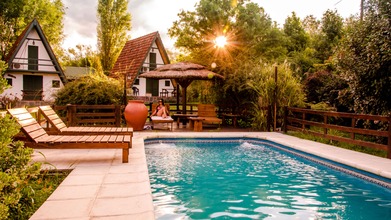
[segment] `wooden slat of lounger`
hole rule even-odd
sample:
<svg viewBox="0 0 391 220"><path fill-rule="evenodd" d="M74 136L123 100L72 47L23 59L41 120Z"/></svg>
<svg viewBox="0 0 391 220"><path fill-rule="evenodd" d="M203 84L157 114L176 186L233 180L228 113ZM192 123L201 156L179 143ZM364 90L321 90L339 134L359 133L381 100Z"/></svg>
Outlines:
<svg viewBox="0 0 391 220"><path fill-rule="evenodd" d="M99 142L101 138L99 140L99 136L93 135L89 136L86 140L86 142Z"/></svg>
<svg viewBox="0 0 391 220"><path fill-rule="evenodd" d="M110 135L103 135L102 140L101 138L101 142L108 142L108 141L110 137Z"/></svg>
<svg viewBox="0 0 391 220"><path fill-rule="evenodd" d="M29 136L33 139L35 139L42 136L47 135L47 133L42 129L37 130L33 131L28 131L24 128L25 129L25 133L29 134L27 135Z"/></svg>
<svg viewBox="0 0 391 220"><path fill-rule="evenodd" d="M46 136L35 139L37 143L38 142L54 142L61 138L63 136L53 135L48 136L50 135Z"/></svg>
<svg viewBox="0 0 391 220"><path fill-rule="evenodd" d="M117 135L111 135L108 141L109 142L116 142L117 139Z"/></svg>
<svg viewBox="0 0 391 220"><path fill-rule="evenodd" d="M130 135L124 135L124 140L122 141L127 142L131 142L132 139Z"/></svg>
<svg viewBox="0 0 391 220"><path fill-rule="evenodd" d="M120 135L118 136L117 137L116 142L124 142L124 137L126 136Z"/></svg>
<svg viewBox="0 0 391 220"><path fill-rule="evenodd" d="M23 127L28 126L34 124L36 124L37 123L35 119L34 118L30 118L30 119L23 120L21 121L18 119L17 119L19 124Z"/></svg>
<svg viewBox="0 0 391 220"><path fill-rule="evenodd" d="M90 136L91 135L84 135L78 140L82 142L83 142L87 140Z"/></svg>
<svg viewBox="0 0 391 220"><path fill-rule="evenodd" d="M13 115L17 117L19 121L21 121L33 118L30 113L26 112L27 113L20 113Z"/></svg>

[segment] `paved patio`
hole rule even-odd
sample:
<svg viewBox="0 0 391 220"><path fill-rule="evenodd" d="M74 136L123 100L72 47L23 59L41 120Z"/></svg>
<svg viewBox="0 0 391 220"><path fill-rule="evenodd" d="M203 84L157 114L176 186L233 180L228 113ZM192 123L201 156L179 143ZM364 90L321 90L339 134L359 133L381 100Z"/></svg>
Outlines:
<svg viewBox="0 0 391 220"><path fill-rule="evenodd" d="M130 151L129 164L121 163L121 150L92 149L88 150L37 150L32 158L36 161L45 161L48 168L67 169L74 169L71 173L48 199L30 219L36 220L41 219L87 219L154 219L154 210L144 147L144 139L148 138L171 137L249 137L262 138L329 159L380 175L391 179L391 160L343 149L274 132L245 132L233 129L227 129L234 132L224 132L225 130L219 130L222 132L186 132L152 131L134 132L133 147Z"/></svg>

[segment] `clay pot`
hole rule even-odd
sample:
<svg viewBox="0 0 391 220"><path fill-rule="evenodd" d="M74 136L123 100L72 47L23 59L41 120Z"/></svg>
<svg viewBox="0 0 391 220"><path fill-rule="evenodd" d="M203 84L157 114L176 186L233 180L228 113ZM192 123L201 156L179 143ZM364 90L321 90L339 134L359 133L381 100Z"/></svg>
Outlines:
<svg viewBox="0 0 391 220"><path fill-rule="evenodd" d="M124 116L128 127L133 127L134 132L135 131L139 131L143 130L148 114L148 110L146 106L144 105L144 101L140 100L129 100L127 105L124 111Z"/></svg>

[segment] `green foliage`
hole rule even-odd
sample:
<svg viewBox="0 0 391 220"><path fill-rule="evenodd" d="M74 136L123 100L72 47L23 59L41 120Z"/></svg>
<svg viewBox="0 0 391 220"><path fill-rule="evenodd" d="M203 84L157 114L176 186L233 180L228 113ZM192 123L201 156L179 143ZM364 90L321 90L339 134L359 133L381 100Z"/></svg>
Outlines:
<svg viewBox="0 0 391 220"><path fill-rule="evenodd" d="M346 29L346 33L342 40L337 52L334 57L339 70L349 85L350 91L354 101L354 108L355 112L371 114L386 114L391 112L391 99L389 98L391 93L391 79L390 75L391 71L391 25L390 21L391 15L391 6L388 0L370 0L366 1L364 17L363 21L355 20L351 20Z"/></svg>
<svg viewBox="0 0 391 220"><path fill-rule="evenodd" d="M24 147L22 142L13 142L13 136L19 132L19 128L16 124L16 122L7 115L4 117L0 117L0 219L21 219L21 216L24 216L26 208L33 206L34 202L33 198L34 194L34 190L29 185L29 180L36 178L39 173L40 167L40 163L31 163L31 155L33 151L32 149Z"/></svg>
<svg viewBox="0 0 391 220"><path fill-rule="evenodd" d="M123 94L123 85L117 80L108 77L103 74L90 74L90 75L69 83L64 86L56 95L55 105L60 105L74 104L83 105L90 105L103 104L101 105L110 104L120 104Z"/></svg>
<svg viewBox="0 0 391 220"><path fill-rule="evenodd" d="M340 103L339 96L343 94L340 92L348 88L347 82L338 75L332 73L327 71L318 71L314 73L309 73L303 83L305 88L307 102L312 103L327 103L339 111L343 111L345 112L349 110L349 106L346 106L346 103Z"/></svg>
<svg viewBox="0 0 391 220"><path fill-rule="evenodd" d="M300 51L304 50L307 46L309 40L309 36L308 35L305 31L302 23L299 17L296 16L295 12L292 12L292 15L285 20L284 28L283 29L288 38L288 42L287 46L288 52Z"/></svg>
<svg viewBox="0 0 391 220"><path fill-rule="evenodd" d="M40 164L36 163L31 163L31 159L32 149L24 147L22 142L14 142L13 137L19 132L19 128L15 121L7 115L4 117L0 117L0 219L21 219L20 216L23 215L25 207L31 207L34 202L32 198L34 191L29 187L28 182L30 179L34 179L39 172ZM1 60L0 65L0 94L8 87L6 81L2 75L6 65Z"/></svg>
<svg viewBox="0 0 391 220"><path fill-rule="evenodd" d="M99 0L98 3L97 15L98 19L97 36L98 34L98 48L100 56L101 65L104 72L107 76L114 65L123 47L128 39L127 33L131 28L131 15L127 11L128 0Z"/></svg>
<svg viewBox="0 0 391 220"><path fill-rule="evenodd" d="M266 130L266 109L261 107L265 107L274 103L274 95L276 90L277 106L304 106L304 94L302 87L298 78L294 77L288 63L284 63L277 66L271 64L259 62L260 63L253 63L251 67L247 67L246 70L248 77L247 84L248 88L253 90L257 96L257 100L252 101L253 106L252 110L253 128L259 130ZM275 82L275 68L277 68L277 86ZM282 111L277 114L281 115Z"/></svg>
<svg viewBox="0 0 391 220"><path fill-rule="evenodd" d="M7 64L3 61L0 59L0 94L2 94L9 86L6 79L3 77L3 73L7 67ZM0 57L1 59L1 55Z"/></svg>
<svg viewBox="0 0 391 220"><path fill-rule="evenodd" d="M62 22L65 11L64 6L61 0L36 0L32 1L26 0L8 0L6 1L1 1L0 6L0 29L2 30L0 33L0 42L2 42L1 50L1 54L4 58L8 54L12 46L15 42L17 38L31 21L36 18L40 24L50 44L58 56L62 53L61 44L64 37L63 32L63 24Z"/></svg>

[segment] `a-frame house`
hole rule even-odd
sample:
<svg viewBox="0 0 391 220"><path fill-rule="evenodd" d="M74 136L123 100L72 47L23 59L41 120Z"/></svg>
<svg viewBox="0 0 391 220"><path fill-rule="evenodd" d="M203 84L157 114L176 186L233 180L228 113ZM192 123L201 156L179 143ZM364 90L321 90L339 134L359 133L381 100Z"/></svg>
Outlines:
<svg viewBox="0 0 391 220"><path fill-rule="evenodd" d="M13 95L24 101L54 101L53 94L59 90L67 81L63 71L46 38L41 27L35 18L23 31L16 41L5 59L8 64L8 68L5 73L4 78L6 78L11 86L12 87L8 89L1 95Z"/></svg>
<svg viewBox="0 0 391 220"><path fill-rule="evenodd" d="M142 96L159 96L163 93L166 97L175 95L174 87L170 79L164 80L138 78L139 74L152 70L162 65L168 64L170 63L169 58L161 40L160 36L158 32L154 32L147 35L136 38L128 41L123 48L111 72L113 77L126 77L128 88L133 88L133 95Z"/></svg>

